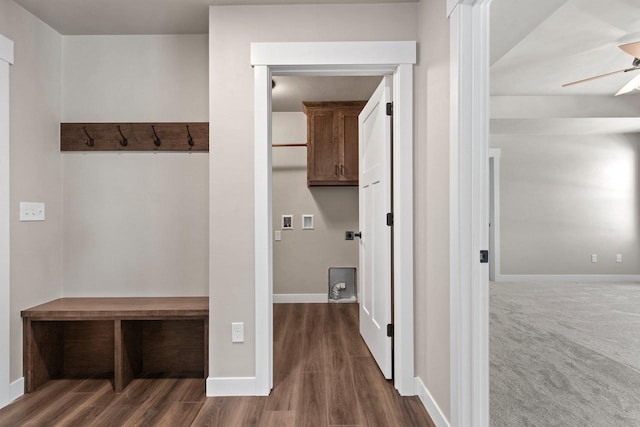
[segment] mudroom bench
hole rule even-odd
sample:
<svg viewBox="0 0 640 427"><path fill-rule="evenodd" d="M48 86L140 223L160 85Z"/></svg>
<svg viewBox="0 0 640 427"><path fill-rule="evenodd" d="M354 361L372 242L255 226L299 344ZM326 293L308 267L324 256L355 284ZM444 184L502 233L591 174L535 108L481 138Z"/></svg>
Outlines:
<svg viewBox="0 0 640 427"><path fill-rule="evenodd" d="M114 391L121 392L132 379L142 376L182 376L206 378L208 367L208 297L144 297L140 298L61 298L22 311L24 343L23 352L25 392L30 393L50 379L61 378L105 377L113 379Z"/></svg>

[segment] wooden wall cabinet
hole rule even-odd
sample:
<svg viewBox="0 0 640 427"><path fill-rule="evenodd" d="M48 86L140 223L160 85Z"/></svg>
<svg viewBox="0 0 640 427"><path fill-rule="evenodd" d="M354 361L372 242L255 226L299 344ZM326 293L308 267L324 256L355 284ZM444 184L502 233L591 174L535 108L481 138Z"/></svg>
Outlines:
<svg viewBox="0 0 640 427"><path fill-rule="evenodd" d="M307 186L358 186L358 116L368 101L345 101L343 102L303 102L303 108L307 118L307 161Z"/></svg>

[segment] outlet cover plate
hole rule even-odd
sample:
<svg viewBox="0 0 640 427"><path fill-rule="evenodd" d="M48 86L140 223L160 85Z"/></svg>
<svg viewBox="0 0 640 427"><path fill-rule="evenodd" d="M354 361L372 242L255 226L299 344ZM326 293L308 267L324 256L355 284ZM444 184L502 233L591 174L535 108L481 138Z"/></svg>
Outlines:
<svg viewBox="0 0 640 427"><path fill-rule="evenodd" d="M232 342L235 343L240 343L244 342L244 323L240 322L238 323L232 323Z"/></svg>
<svg viewBox="0 0 640 427"><path fill-rule="evenodd" d="M45 204L41 202L20 202L20 221L45 221Z"/></svg>

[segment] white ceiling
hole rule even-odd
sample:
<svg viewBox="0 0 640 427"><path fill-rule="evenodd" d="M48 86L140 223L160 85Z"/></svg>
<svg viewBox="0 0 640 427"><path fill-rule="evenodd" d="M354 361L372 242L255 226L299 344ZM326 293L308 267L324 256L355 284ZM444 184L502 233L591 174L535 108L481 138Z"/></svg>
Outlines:
<svg viewBox="0 0 640 427"><path fill-rule="evenodd" d="M19 4L63 35L119 35L142 34L208 34L208 5L320 4L371 3L397 3L414 2L418 0L54 0L15 0Z"/></svg>
<svg viewBox="0 0 640 427"><path fill-rule="evenodd" d="M640 41L640 0L495 0L492 4L491 36L492 42L491 95L612 95L634 76L630 73L613 76L567 88L560 87L565 83L629 67L634 59L616 46L626 43ZM624 96L638 96L640 92L636 92Z"/></svg>
<svg viewBox="0 0 640 427"><path fill-rule="evenodd" d="M272 92L272 109L276 112L291 112L302 111L302 101L337 101L368 100L380 83L382 77L378 76L368 77L314 77L292 76L277 76L272 79L277 83Z"/></svg>

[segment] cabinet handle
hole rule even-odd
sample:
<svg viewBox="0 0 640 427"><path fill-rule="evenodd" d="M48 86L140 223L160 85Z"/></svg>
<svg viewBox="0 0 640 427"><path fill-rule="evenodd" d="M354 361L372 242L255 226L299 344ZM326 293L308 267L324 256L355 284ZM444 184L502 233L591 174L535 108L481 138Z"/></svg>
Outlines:
<svg viewBox="0 0 640 427"><path fill-rule="evenodd" d="M344 176L344 166L342 163L341 168L341 175Z"/></svg>
<svg viewBox="0 0 640 427"><path fill-rule="evenodd" d="M338 173L338 165L336 162L335 167L335 174L337 177Z"/></svg>

